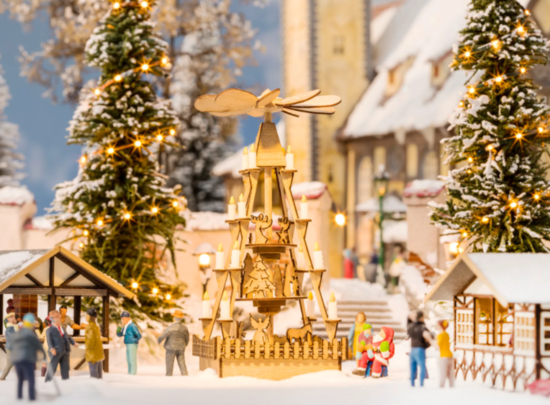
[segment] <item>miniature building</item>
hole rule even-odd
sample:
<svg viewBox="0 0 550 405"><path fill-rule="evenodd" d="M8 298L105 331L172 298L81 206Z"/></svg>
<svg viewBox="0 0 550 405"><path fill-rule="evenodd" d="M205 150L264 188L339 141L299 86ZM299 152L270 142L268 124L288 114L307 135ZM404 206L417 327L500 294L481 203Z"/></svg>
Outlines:
<svg viewBox="0 0 550 405"><path fill-rule="evenodd" d="M134 294L125 288L113 279L93 267L63 247L59 246L51 250L32 250L0 251L0 347L3 351L6 339L3 334L4 322L4 295L13 294L14 304L19 304L20 310L33 312L37 316L37 305L38 295L48 295L48 311L56 309L57 297L74 297L74 322L80 325L81 303L82 297L102 297L102 334L104 343L109 342L109 297L122 297L133 298ZM108 372L109 366L108 349L105 349L104 369ZM84 343L84 337L78 337L80 331L74 330L75 342Z"/></svg>
<svg viewBox="0 0 550 405"><path fill-rule="evenodd" d="M508 253L465 253L460 255L427 295L425 300L445 300L454 301L454 316L455 368L457 376L461 374L464 378L479 380L500 388L511 389L523 389L530 383L537 379L550 377L550 254Z"/></svg>

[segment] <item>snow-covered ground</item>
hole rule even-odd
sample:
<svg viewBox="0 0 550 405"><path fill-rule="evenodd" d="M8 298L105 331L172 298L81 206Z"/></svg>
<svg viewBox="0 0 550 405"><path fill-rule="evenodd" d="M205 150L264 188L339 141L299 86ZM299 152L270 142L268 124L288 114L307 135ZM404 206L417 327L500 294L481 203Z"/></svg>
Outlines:
<svg viewBox="0 0 550 405"><path fill-rule="evenodd" d="M408 380L408 357L405 353L407 342L397 346L396 355L390 363L389 378L377 380L371 378L365 379L351 375L355 362L344 363L342 372L330 371L300 376L280 382L274 382L245 377L234 377L220 380L212 370L198 371L198 359L189 355L187 361L190 372L190 377L163 377L163 365L139 367L137 376L127 376L118 366L116 371L106 375L102 381L92 380L83 372L72 373L70 381L58 381L62 395L56 398L53 383L45 384L41 378L38 384L38 403L81 405L94 404L146 404L150 405L175 403L208 405L213 404L265 405L298 404L332 405L337 404L364 404L373 401L389 404L420 404L473 405L477 404L524 405L549 404L548 399L526 393L513 393L492 389L480 383L458 381L455 389L439 389L436 381L438 374L435 358L428 359L429 378L423 389L410 387ZM7 380L0 383L0 404L15 404L15 376L12 372Z"/></svg>

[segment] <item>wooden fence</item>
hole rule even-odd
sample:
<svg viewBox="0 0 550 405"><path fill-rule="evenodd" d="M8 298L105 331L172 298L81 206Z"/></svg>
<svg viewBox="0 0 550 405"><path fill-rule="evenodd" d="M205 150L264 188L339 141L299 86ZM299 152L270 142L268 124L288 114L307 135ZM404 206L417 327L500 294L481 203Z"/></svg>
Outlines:
<svg viewBox="0 0 550 405"><path fill-rule="evenodd" d="M210 359L282 359L301 359L306 360L311 359L315 360L340 359L344 361L349 359L348 341L347 338L335 339L331 342L316 337L311 343L307 341L290 343L288 341L284 343L275 342L275 343L236 339L228 338L224 339L220 336L205 341L194 335L193 338L193 355Z"/></svg>

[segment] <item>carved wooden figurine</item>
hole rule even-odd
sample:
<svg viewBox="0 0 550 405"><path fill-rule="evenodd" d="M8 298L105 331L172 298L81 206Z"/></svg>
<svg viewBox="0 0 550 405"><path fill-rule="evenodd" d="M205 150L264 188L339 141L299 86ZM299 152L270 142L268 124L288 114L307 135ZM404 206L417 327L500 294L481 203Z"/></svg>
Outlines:
<svg viewBox="0 0 550 405"><path fill-rule="evenodd" d="M269 238L264 232L268 230L272 225L272 221L268 215L261 214L257 216L251 216L251 220L255 225L255 244L263 244L268 242Z"/></svg>
<svg viewBox="0 0 550 405"><path fill-rule="evenodd" d="M312 332L312 328L311 324L308 324L299 329L288 329L287 334L287 338L290 343L294 341L299 340L302 345L305 339L311 344L312 337L313 333Z"/></svg>
<svg viewBox="0 0 550 405"><path fill-rule="evenodd" d="M267 293L275 289L275 285L271 282L269 274L269 269L261 259L260 257L257 257L254 263L253 269L249 276L250 277L248 283L244 285L244 293L247 294L253 293L256 298L259 294L263 294L263 297L267 297L269 295Z"/></svg>
<svg viewBox="0 0 550 405"><path fill-rule="evenodd" d="M256 330L252 340L254 341L258 341L262 343L268 342L269 340L267 333L264 330L268 328L271 320L271 316L268 316L263 320L256 321L250 313L250 319L252 327Z"/></svg>
<svg viewBox="0 0 550 405"><path fill-rule="evenodd" d="M289 229L293 223L287 217L283 217L278 219L278 223L280 226L280 230L277 234L278 238L278 242L282 244L290 244L290 238Z"/></svg>

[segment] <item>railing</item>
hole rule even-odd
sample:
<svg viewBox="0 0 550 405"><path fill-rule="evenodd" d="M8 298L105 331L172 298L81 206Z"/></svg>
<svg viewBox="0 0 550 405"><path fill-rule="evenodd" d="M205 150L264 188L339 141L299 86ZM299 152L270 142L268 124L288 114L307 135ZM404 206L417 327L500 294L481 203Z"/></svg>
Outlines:
<svg viewBox="0 0 550 405"><path fill-rule="evenodd" d="M273 342L275 343L246 340L228 338L224 339L220 336L214 338L207 341L201 339L194 335L193 338L193 355L210 359L300 359L307 360L311 359L316 360L339 359L344 360L348 360L348 342L347 338L335 339L331 342L315 337L312 342L306 341L302 342L298 341L291 343L287 341L283 343Z"/></svg>

